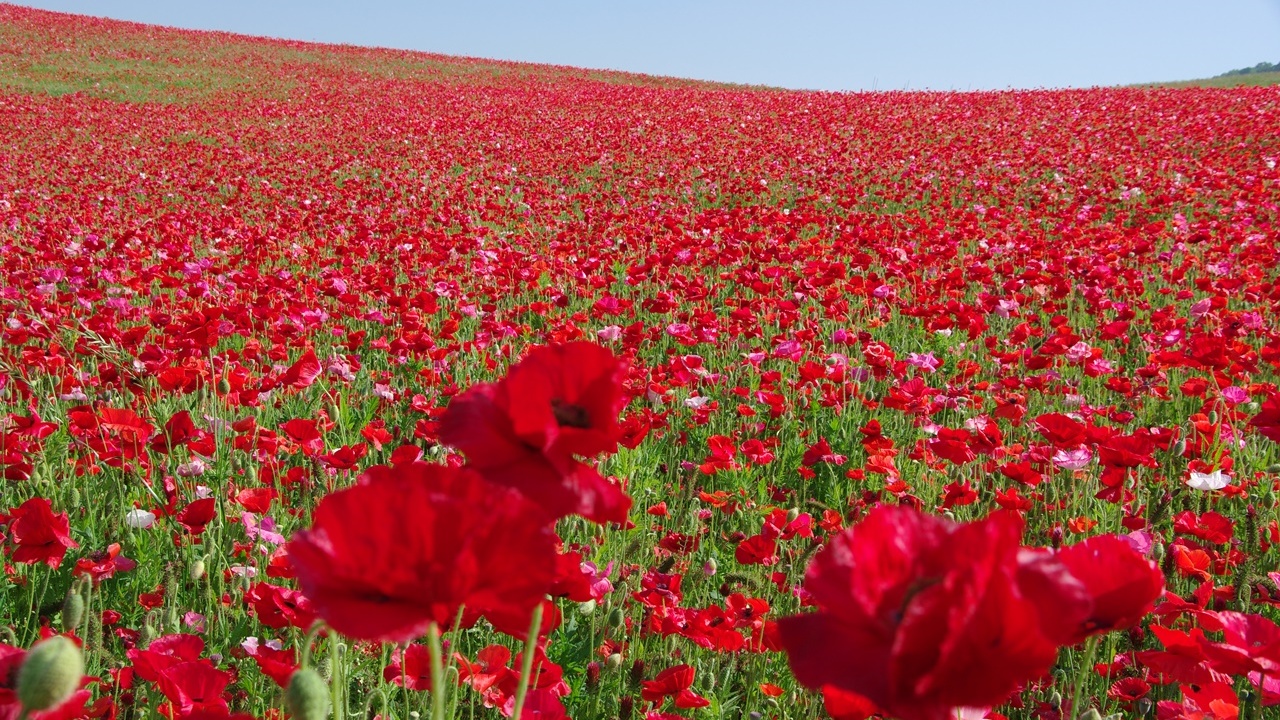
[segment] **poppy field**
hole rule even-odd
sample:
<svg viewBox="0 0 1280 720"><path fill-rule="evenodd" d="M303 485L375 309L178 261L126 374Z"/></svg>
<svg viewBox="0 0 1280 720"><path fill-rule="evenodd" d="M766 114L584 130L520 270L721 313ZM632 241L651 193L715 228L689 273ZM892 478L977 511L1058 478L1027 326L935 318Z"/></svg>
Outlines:
<svg viewBox="0 0 1280 720"><path fill-rule="evenodd" d="M499 719L705 720L1280 717L1280 249L1280 87L826 94L165 29L0 5L0 711L0 720Z"/></svg>

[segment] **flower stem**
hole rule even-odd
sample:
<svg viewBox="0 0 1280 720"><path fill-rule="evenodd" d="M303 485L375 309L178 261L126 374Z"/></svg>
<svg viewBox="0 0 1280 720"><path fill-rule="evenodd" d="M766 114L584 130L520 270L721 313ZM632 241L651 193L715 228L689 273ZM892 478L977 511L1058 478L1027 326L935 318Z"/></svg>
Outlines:
<svg viewBox="0 0 1280 720"><path fill-rule="evenodd" d="M534 611L526 639L522 659L521 675L515 699L511 720L520 720L523 706L531 679L533 661L542 620L543 612L543 607L540 602Z"/></svg>
<svg viewBox="0 0 1280 720"><path fill-rule="evenodd" d="M308 667L311 652L311 648L317 637L324 627L323 621L318 620L314 621L304 637L300 651L300 660L299 667L304 668Z"/></svg>
<svg viewBox="0 0 1280 720"><path fill-rule="evenodd" d="M430 656L430 661L432 712L432 720L444 720L445 714L445 688L441 638L438 623L432 622L428 629L428 640Z"/></svg>
<svg viewBox="0 0 1280 720"><path fill-rule="evenodd" d="M334 636L331 640L330 652L331 668L331 690L332 716L334 720L345 720L347 708L346 686L347 680L345 669L346 651L347 647Z"/></svg>
<svg viewBox="0 0 1280 720"><path fill-rule="evenodd" d="M1073 718L1080 718L1082 714L1079 706L1087 676L1093 666L1099 639L1095 636L1090 638L1086 642L1086 647L1084 661L1078 672L1073 693L1071 712Z"/></svg>

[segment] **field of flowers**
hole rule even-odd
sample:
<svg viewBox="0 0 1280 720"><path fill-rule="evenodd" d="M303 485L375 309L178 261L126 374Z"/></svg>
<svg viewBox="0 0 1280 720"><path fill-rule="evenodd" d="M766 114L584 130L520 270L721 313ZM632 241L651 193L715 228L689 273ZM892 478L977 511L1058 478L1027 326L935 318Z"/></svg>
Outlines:
<svg viewBox="0 0 1280 720"><path fill-rule="evenodd" d="M285 718L799 719L804 718L1280 718L1280 532L1276 490L1280 472L1280 88L844 94L804 93L163 29L0 6L0 720Z"/></svg>

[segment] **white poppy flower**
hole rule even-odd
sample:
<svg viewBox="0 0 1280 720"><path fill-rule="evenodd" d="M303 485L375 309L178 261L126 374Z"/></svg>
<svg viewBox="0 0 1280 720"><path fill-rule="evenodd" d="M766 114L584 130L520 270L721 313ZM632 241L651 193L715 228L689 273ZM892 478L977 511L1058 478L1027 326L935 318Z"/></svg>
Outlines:
<svg viewBox="0 0 1280 720"><path fill-rule="evenodd" d="M133 509L126 514L125 523L128 527L135 529L145 529L151 527L154 523L156 519L156 515L148 511L140 509Z"/></svg>
<svg viewBox="0 0 1280 720"><path fill-rule="evenodd" d="M1204 473L1194 472L1190 473L1190 478L1185 482L1188 486L1194 489L1204 491L1215 491L1220 490L1227 486L1230 482L1230 477L1219 470L1216 470L1210 473Z"/></svg>

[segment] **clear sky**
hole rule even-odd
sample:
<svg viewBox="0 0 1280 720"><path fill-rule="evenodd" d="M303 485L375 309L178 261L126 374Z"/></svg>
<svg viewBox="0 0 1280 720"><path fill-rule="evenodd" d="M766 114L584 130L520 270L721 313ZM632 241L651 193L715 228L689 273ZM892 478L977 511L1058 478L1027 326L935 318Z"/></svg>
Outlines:
<svg viewBox="0 0 1280 720"><path fill-rule="evenodd" d="M890 89L971 89L1092 86L1205 77L1263 61L1280 62L1280 0L844 0L456 0L212 0L18 0L16 4L188 28L211 29L294 39L423 50L448 54L612 69L691 78L825 90Z"/></svg>

